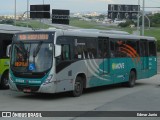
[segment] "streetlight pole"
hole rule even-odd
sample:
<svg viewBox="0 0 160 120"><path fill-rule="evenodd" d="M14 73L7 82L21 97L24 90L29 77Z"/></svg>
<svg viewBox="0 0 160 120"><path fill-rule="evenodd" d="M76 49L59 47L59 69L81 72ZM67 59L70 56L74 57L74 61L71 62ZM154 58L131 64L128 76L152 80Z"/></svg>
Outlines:
<svg viewBox="0 0 160 120"><path fill-rule="evenodd" d="M29 15L28 11L29 13L29 0L27 0L27 29L28 27L28 23Z"/></svg>
<svg viewBox="0 0 160 120"><path fill-rule="evenodd" d="M16 0L15 1L15 27L16 25Z"/></svg>
<svg viewBox="0 0 160 120"><path fill-rule="evenodd" d="M139 34L139 25L140 27L139 22L140 18L139 20L140 12L140 0L138 0L138 13L137 17L138 15L137 20L137 31Z"/></svg>
<svg viewBox="0 0 160 120"><path fill-rule="evenodd" d="M142 36L144 36L144 32L145 22L144 24L145 20L144 22L145 10L145 0L143 0L143 7L142 20Z"/></svg>

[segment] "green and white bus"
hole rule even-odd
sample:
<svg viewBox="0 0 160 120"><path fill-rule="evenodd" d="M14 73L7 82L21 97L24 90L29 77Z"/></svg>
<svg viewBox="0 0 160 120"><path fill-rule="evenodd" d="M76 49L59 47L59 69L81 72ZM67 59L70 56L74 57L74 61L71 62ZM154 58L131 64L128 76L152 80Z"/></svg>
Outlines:
<svg viewBox="0 0 160 120"><path fill-rule="evenodd" d="M10 25L0 24L0 88L5 89L9 87L8 81L9 79L8 80L9 66L9 56L8 52L10 51L8 51L10 46L12 42L13 35L17 32L28 30L32 30L31 29L22 27L18 27Z"/></svg>
<svg viewBox="0 0 160 120"><path fill-rule="evenodd" d="M9 64L9 56L7 56L7 47L11 44L12 40L13 34L4 33L0 33L0 88L1 88L5 89L9 87L8 84L8 80Z"/></svg>
<svg viewBox="0 0 160 120"><path fill-rule="evenodd" d="M57 93L71 91L73 96L80 96L85 88L89 88L94 87L115 84L120 83L124 83L130 87L132 87L135 85L135 81L140 79L147 78L151 77L157 74L156 39L152 37L139 36L131 35L127 33L123 32L111 31L96 31L74 30L67 30L53 29L55 30L36 31L24 32L15 34L13 40L11 52L11 56L9 76L9 85L12 90L21 91L29 93Z"/></svg>

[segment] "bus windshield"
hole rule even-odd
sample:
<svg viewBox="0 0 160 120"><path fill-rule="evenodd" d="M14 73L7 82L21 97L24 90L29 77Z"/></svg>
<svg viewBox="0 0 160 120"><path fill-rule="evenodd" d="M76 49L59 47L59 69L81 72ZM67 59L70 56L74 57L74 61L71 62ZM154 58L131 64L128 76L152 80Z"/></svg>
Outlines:
<svg viewBox="0 0 160 120"><path fill-rule="evenodd" d="M36 42L26 42L18 41L20 42L13 43L12 49L11 60L11 67L13 71L18 72L36 72L36 73L40 72L44 72L48 70L52 67L53 53L53 45L52 43L40 41Z"/></svg>

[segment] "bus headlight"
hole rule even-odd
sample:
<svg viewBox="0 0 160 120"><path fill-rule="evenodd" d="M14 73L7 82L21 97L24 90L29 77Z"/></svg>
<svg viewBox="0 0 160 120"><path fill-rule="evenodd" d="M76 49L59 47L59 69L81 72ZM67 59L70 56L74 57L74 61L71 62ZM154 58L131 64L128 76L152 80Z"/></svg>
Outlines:
<svg viewBox="0 0 160 120"><path fill-rule="evenodd" d="M43 84L44 85L48 84L52 82L53 82L53 78L52 80L53 76L54 75L49 75Z"/></svg>

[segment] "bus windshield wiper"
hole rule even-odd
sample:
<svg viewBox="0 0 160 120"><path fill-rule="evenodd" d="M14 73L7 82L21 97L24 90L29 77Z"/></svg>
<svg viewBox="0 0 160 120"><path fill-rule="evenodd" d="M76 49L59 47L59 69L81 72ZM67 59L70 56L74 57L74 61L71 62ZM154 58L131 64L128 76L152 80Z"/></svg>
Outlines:
<svg viewBox="0 0 160 120"><path fill-rule="evenodd" d="M40 41L37 46L33 53L33 57L35 58L39 52L41 48L43 42L41 41Z"/></svg>
<svg viewBox="0 0 160 120"><path fill-rule="evenodd" d="M21 41L20 40L19 45L17 43L16 46L21 52L24 57L27 56L28 52L29 51L25 49L25 46L23 42Z"/></svg>

